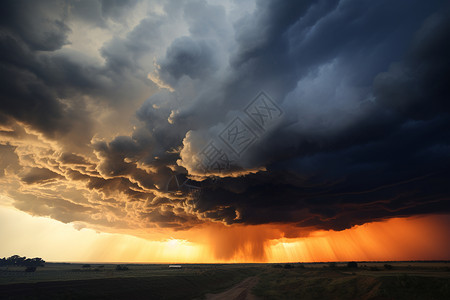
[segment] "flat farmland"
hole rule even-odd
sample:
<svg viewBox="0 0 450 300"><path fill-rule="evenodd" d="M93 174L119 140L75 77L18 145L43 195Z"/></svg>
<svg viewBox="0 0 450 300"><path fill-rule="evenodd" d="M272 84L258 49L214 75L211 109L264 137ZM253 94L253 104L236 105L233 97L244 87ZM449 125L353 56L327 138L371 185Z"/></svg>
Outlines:
<svg viewBox="0 0 450 300"><path fill-rule="evenodd" d="M84 264L48 263L34 272L25 272L23 267L0 268L0 299L7 299L425 299L450 299L450 263L409 262L385 263L359 262L357 268L348 268L345 263L330 264L326 263L308 264L192 264L182 265L182 269L169 269L167 264L121 264L119 268L114 264Z"/></svg>

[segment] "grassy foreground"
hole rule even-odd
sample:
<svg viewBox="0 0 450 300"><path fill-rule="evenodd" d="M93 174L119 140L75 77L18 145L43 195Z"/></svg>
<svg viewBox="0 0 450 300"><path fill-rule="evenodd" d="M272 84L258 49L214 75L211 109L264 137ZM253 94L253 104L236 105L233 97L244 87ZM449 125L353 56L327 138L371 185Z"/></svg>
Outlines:
<svg viewBox="0 0 450 300"><path fill-rule="evenodd" d="M0 299L203 299L207 293L218 293L224 291L251 276L256 276L260 279L251 292L261 299L425 299L450 299L450 263L417 263L412 265L404 263L396 263L387 268L383 264L369 263L365 266L360 264L357 268L348 268L344 265L308 264L273 265L269 264L183 265L183 269L168 269L168 265L125 265L129 270L123 270L124 265L119 268L115 265L96 265L84 266L80 264L54 264L50 263L33 273L24 272L23 268L0 268Z"/></svg>
<svg viewBox="0 0 450 300"><path fill-rule="evenodd" d="M444 265L438 266L415 265L415 266L391 265L388 270L382 266L372 265L353 269L342 266L338 266L331 268L325 265L311 267L277 268L268 269L260 275L259 284L254 288L254 293L263 299L370 299L450 299L450 269Z"/></svg>

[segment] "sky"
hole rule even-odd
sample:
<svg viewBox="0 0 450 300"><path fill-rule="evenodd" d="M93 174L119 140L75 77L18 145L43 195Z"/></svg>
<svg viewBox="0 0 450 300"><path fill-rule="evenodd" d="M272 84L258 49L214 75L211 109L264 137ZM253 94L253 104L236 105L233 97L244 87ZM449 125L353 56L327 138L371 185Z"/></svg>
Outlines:
<svg viewBox="0 0 450 300"><path fill-rule="evenodd" d="M157 262L252 262L386 260L450 260L450 85L450 7L446 1L260 1L256 0L124 1L18 1L2 1L0 28L0 257L18 254L52 261Z"/></svg>

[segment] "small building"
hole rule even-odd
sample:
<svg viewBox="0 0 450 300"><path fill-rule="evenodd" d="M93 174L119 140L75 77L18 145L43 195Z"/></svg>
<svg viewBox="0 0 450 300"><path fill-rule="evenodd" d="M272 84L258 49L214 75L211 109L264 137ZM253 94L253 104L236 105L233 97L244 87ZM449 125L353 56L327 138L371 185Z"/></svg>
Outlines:
<svg viewBox="0 0 450 300"><path fill-rule="evenodd" d="M180 265L169 265L169 269L180 269L183 267Z"/></svg>

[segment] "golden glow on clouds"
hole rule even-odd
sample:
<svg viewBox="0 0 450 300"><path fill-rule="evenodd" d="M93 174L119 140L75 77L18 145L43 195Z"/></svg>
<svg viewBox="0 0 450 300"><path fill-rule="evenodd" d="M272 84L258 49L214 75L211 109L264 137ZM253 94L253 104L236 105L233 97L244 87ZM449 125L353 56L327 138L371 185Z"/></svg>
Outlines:
<svg viewBox="0 0 450 300"><path fill-rule="evenodd" d="M164 239L154 241L123 234L98 233L90 229L76 230L72 224L64 224L48 218L34 217L10 207L7 198L3 197L0 202L0 237L2 241L0 248L0 257L16 254L33 257L38 256L50 261L132 262L203 263L224 262L295 262L369 260L442 260L449 259L450 243L446 230L450 222L450 215L397 218L385 221L366 224L339 232L329 231L314 231L308 237L298 238L277 237L281 231L275 226L268 225L256 226L236 226L228 227L216 224L186 231L173 232Z"/></svg>
<svg viewBox="0 0 450 300"><path fill-rule="evenodd" d="M369 223L339 232L331 231L316 231L310 237L290 240L282 239L272 241L269 260L274 260L297 261L349 261L353 260L360 261L369 260L448 260L450 251L450 240L447 229L450 223L450 216L446 215L428 216L402 218L396 218L381 222Z"/></svg>
<svg viewBox="0 0 450 300"><path fill-rule="evenodd" d="M0 235L2 242L0 246L0 257L16 254L32 257L38 256L50 261L87 261L110 262L200 262L204 257L204 252L200 246L183 240L171 239L164 241L150 241L128 235L118 234L99 233L89 229L75 230L71 224L64 224L48 218L40 217L33 217L25 213L10 207L0 206Z"/></svg>

